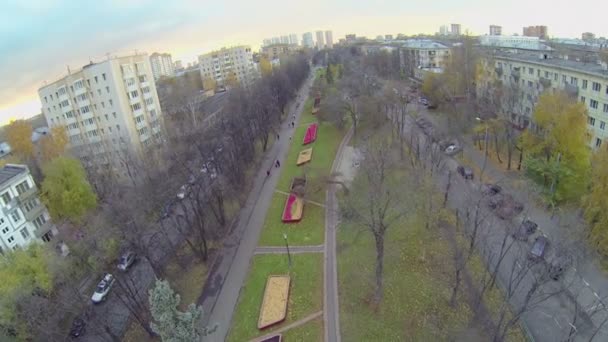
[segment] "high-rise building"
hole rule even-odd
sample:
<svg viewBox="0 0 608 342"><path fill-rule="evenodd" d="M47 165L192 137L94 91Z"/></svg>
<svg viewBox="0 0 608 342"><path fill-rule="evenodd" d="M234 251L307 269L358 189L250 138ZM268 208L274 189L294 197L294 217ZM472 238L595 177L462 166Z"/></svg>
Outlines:
<svg viewBox="0 0 608 342"><path fill-rule="evenodd" d="M155 80L156 80L162 76L168 76L170 77L174 76L174 68L171 55L167 53L154 53L150 55L150 63L152 70L153 75Z"/></svg>
<svg viewBox="0 0 608 342"><path fill-rule="evenodd" d="M280 38L281 37L274 37L272 38L271 39L271 44L279 44L281 43Z"/></svg>
<svg viewBox="0 0 608 342"><path fill-rule="evenodd" d="M0 210L0 252L12 250L26 246L35 241L49 241L58 232L51 223L49 214L45 206L40 201L37 188L27 166L21 165L8 164L0 168L0 197L2 210Z"/></svg>
<svg viewBox="0 0 608 342"><path fill-rule="evenodd" d="M122 159L128 153L128 157L141 157L149 151L149 147L162 143L162 115L148 54L136 54L122 57L111 57L104 61L96 63L92 62L76 72L70 72L62 78L44 86L38 90L44 116L51 127L58 126L65 127L71 149L74 155L80 158L87 169L113 173L116 177L128 177L127 168Z"/></svg>
<svg viewBox="0 0 608 342"><path fill-rule="evenodd" d="M447 25L441 25L439 30L439 34L443 36L445 36L449 34L449 31Z"/></svg>
<svg viewBox="0 0 608 342"><path fill-rule="evenodd" d="M263 46L268 46L272 44L272 40L270 39L264 39L262 45Z"/></svg>
<svg viewBox="0 0 608 342"><path fill-rule="evenodd" d="M283 44L289 44L289 37L286 35L280 37L280 43Z"/></svg>
<svg viewBox="0 0 608 342"><path fill-rule="evenodd" d="M314 46L314 44L312 32L307 32L302 35L302 45L305 47L309 48L313 48Z"/></svg>
<svg viewBox="0 0 608 342"><path fill-rule="evenodd" d="M582 40L588 41L586 40L591 40L595 39L595 34L594 34L590 32L586 32L582 33Z"/></svg>
<svg viewBox="0 0 608 342"><path fill-rule="evenodd" d="M497 25L490 25L489 30L489 35L493 36L497 36L502 35L502 27Z"/></svg>
<svg viewBox="0 0 608 342"><path fill-rule="evenodd" d="M461 35L461 24L451 24L451 35L457 36Z"/></svg>
<svg viewBox="0 0 608 342"><path fill-rule="evenodd" d="M538 26L532 26L524 27L523 30L523 35L526 36L533 37L537 37L541 39L547 39L548 37L548 31L547 26L540 25Z"/></svg>
<svg viewBox="0 0 608 342"><path fill-rule="evenodd" d="M333 34L331 30L327 30L326 32L325 30L325 43L327 48L333 48Z"/></svg>
<svg viewBox="0 0 608 342"><path fill-rule="evenodd" d="M298 36L297 34L290 34L289 37L289 44L294 45L299 45Z"/></svg>
<svg viewBox="0 0 608 342"><path fill-rule="evenodd" d="M208 78L214 79L218 84L227 85L233 76L241 85L247 86L257 78L258 74L253 62L253 54L250 46L237 46L235 47L225 48L207 53L198 57L201 76L203 79Z"/></svg>
<svg viewBox="0 0 608 342"><path fill-rule="evenodd" d="M181 60L176 60L174 63L174 70L184 69L183 68L183 64Z"/></svg>
<svg viewBox="0 0 608 342"><path fill-rule="evenodd" d="M316 31L316 46L318 49L322 49L325 47L324 38L324 32L322 31Z"/></svg>

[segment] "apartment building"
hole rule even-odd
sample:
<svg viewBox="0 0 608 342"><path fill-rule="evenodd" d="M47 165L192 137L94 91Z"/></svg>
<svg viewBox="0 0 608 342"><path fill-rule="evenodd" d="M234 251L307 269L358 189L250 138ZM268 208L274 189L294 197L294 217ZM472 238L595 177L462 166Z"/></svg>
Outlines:
<svg viewBox="0 0 608 342"><path fill-rule="evenodd" d="M201 76L203 79L208 78L212 78L219 84L225 85L232 76L242 85L247 86L253 82L259 75L257 70L253 62L253 54L250 46L235 46L237 47L225 48L202 55L198 57Z"/></svg>
<svg viewBox="0 0 608 342"><path fill-rule="evenodd" d="M608 121L608 69L605 63L587 63L568 59L567 55L557 59L547 54L520 51L516 53L510 52L495 52L491 58L492 64L485 60L485 72L487 76L484 81L477 82L477 90L478 96L484 96L491 85L492 79L500 79L505 84L511 85L520 91L522 95L513 108L503 108L504 112L509 112L512 122L521 127L534 126L532 115L540 94L545 91L563 90L586 105L588 112L589 145L594 148L599 147L608 137L608 130L606 126Z"/></svg>
<svg viewBox="0 0 608 342"><path fill-rule="evenodd" d="M270 61L281 58L292 54L298 50L298 46L289 44L276 44L272 45L261 47L261 54L268 58Z"/></svg>
<svg viewBox="0 0 608 342"><path fill-rule="evenodd" d="M585 41L590 41L595 39L595 34L591 32L585 32L581 34L581 39Z"/></svg>
<svg viewBox="0 0 608 342"><path fill-rule="evenodd" d="M537 37L541 39L548 39L548 31L547 26L539 25L537 26L532 26L524 27L523 30L523 34L524 36L533 37Z"/></svg>
<svg viewBox="0 0 608 342"><path fill-rule="evenodd" d="M492 36L498 36L502 35L502 27L497 25L490 25L489 28L489 35Z"/></svg>
<svg viewBox="0 0 608 342"><path fill-rule="evenodd" d="M309 48L313 48L314 46L314 44L312 32L307 32L303 34L302 39L302 45L305 47Z"/></svg>
<svg viewBox="0 0 608 342"><path fill-rule="evenodd" d="M327 30L326 32L325 30L325 46L328 48L333 48L333 34L331 30Z"/></svg>
<svg viewBox="0 0 608 342"><path fill-rule="evenodd" d="M72 153L83 161L85 168L96 166L111 167L117 176L127 177L126 165L120 160L127 152L129 156L142 157L149 147L162 143L162 114L148 55L144 53L121 57L111 57L104 61L96 63L92 62L84 67L40 88L38 92L42 106L42 111L49 125L65 127Z"/></svg>
<svg viewBox="0 0 608 342"><path fill-rule="evenodd" d="M461 24L451 24L451 35L458 36L462 35L461 34Z"/></svg>
<svg viewBox="0 0 608 342"><path fill-rule="evenodd" d="M167 53L154 53L150 55L150 63L152 70L153 75L155 80L163 76L171 77L175 75L174 66L171 54Z"/></svg>
<svg viewBox="0 0 608 342"><path fill-rule="evenodd" d="M299 45L298 36L297 34L290 34L289 37L289 44L294 45Z"/></svg>
<svg viewBox="0 0 608 342"><path fill-rule="evenodd" d="M408 76L414 76L416 69L433 69L436 71L444 68L450 56L450 48L440 43L425 39L411 39L406 41L399 49L400 61L401 68Z"/></svg>
<svg viewBox="0 0 608 342"><path fill-rule="evenodd" d="M482 46L494 47L509 48L531 50L550 50L550 48L542 41L537 37L518 36L498 35L487 35L479 37L479 41Z"/></svg>
<svg viewBox="0 0 608 342"><path fill-rule="evenodd" d="M12 250L26 246L36 241L48 242L58 232L51 222L47 209L40 201L37 188L27 166L21 165L8 164L0 169L0 252Z"/></svg>
<svg viewBox="0 0 608 342"><path fill-rule="evenodd" d="M324 36L324 32L322 31L316 31L316 46L318 49L322 49L325 47Z"/></svg>

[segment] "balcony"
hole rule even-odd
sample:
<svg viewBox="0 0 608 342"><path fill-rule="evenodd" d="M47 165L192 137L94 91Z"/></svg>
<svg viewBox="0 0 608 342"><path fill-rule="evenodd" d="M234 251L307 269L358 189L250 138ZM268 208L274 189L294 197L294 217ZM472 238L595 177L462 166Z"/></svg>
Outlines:
<svg viewBox="0 0 608 342"><path fill-rule="evenodd" d="M37 187L33 186L28 189L17 196L16 198L19 203L20 204L29 199L33 196L37 194Z"/></svg>
<svg viewBox="0 0 608 342"><path fill-rule="evenodd" d="M25 211L25 208L21 208L27 221L32 221L34 220L41 215L44 210L43 204L39 203L36 206L29 211Z"/></svg>
<svg viewBox="0 0 608 342"><path fill-rule="evenodd" d="M47 220L45 223L35 230L35 236L38 238L40 238L53 229L53 224L49 221Z"/></svg>

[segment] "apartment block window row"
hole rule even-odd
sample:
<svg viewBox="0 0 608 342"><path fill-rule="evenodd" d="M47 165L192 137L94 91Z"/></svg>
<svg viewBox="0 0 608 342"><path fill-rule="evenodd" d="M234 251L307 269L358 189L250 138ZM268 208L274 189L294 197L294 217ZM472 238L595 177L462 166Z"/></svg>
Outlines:
<svg viewBox="0 0 608 342"><path fill-rule="evenodd" d="M16 189L19 195L23 194L25 192L30 189L30 187L27 181L24 181L20 183L16 186Z"/></svg>
<svg viewBox="0 0 608 342"><path fill-rule="evenodd" d="M588 124L592 126L595 126L595 118L591 117L588 117Z"/></svg>
<svg viewBox="0 0 608 342"><path fill-rule="evenodd" d="M140 110L142 108L140 103L138 103L140 102L136 103L132 105L131 106L132 110L135 111Z"/></svg>
<svg viewBox="0 0 608 342"><path fill-rule="evenodd" d="M593 82L592 87L593 90L599 92L601 90L601 86L600 83L596 82Z"/></svg>
<svg viewBox="0 0 608 342"><path fill-rule="evenodd" d="M597 109L598 107L598 103L599 105L598 101L594 100L595 99L590 99L590 107L594 109Z"/></svg>
<svg viewBox="0 0 608 342"><path fill-rule="evenodd" d="M19 212L19 210L13 210L10 215L14 223L16 223L20 221L21 220L21 216Z"/></svg>
<svg viewBox="0 0 608 342"><path fill-rule="evenodd" d="M33 222L37 229L39 229L46 223L46 219L45 219L44 215L41 215L37 217Z"/></svg>
<svg viewBox="0 0 608 342"><path fill-rule="evenodd" d="M147 127L142 127L144 128L138 129L138 134L141 136L147 134L148 130Z"/></svg>
<svg viewBox="0 0 608 342"><path fill-rule="evenodd" d="M2 228L2 233L4 234L8 233L10 229L8 228L10 227L6 227Z"/></svg>

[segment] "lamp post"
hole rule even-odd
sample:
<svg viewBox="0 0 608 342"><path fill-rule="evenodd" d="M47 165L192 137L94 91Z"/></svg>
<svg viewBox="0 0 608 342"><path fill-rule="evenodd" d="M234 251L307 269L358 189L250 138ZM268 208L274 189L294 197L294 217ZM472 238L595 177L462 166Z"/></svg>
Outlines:
<svg viewBox="0 0 608 342"><path fill-rule="evenodd" d="M292 262L289 248L287 236L287 233L283 233L283 235L287 251L288 259L289 270L291 270Z"/></svg>

